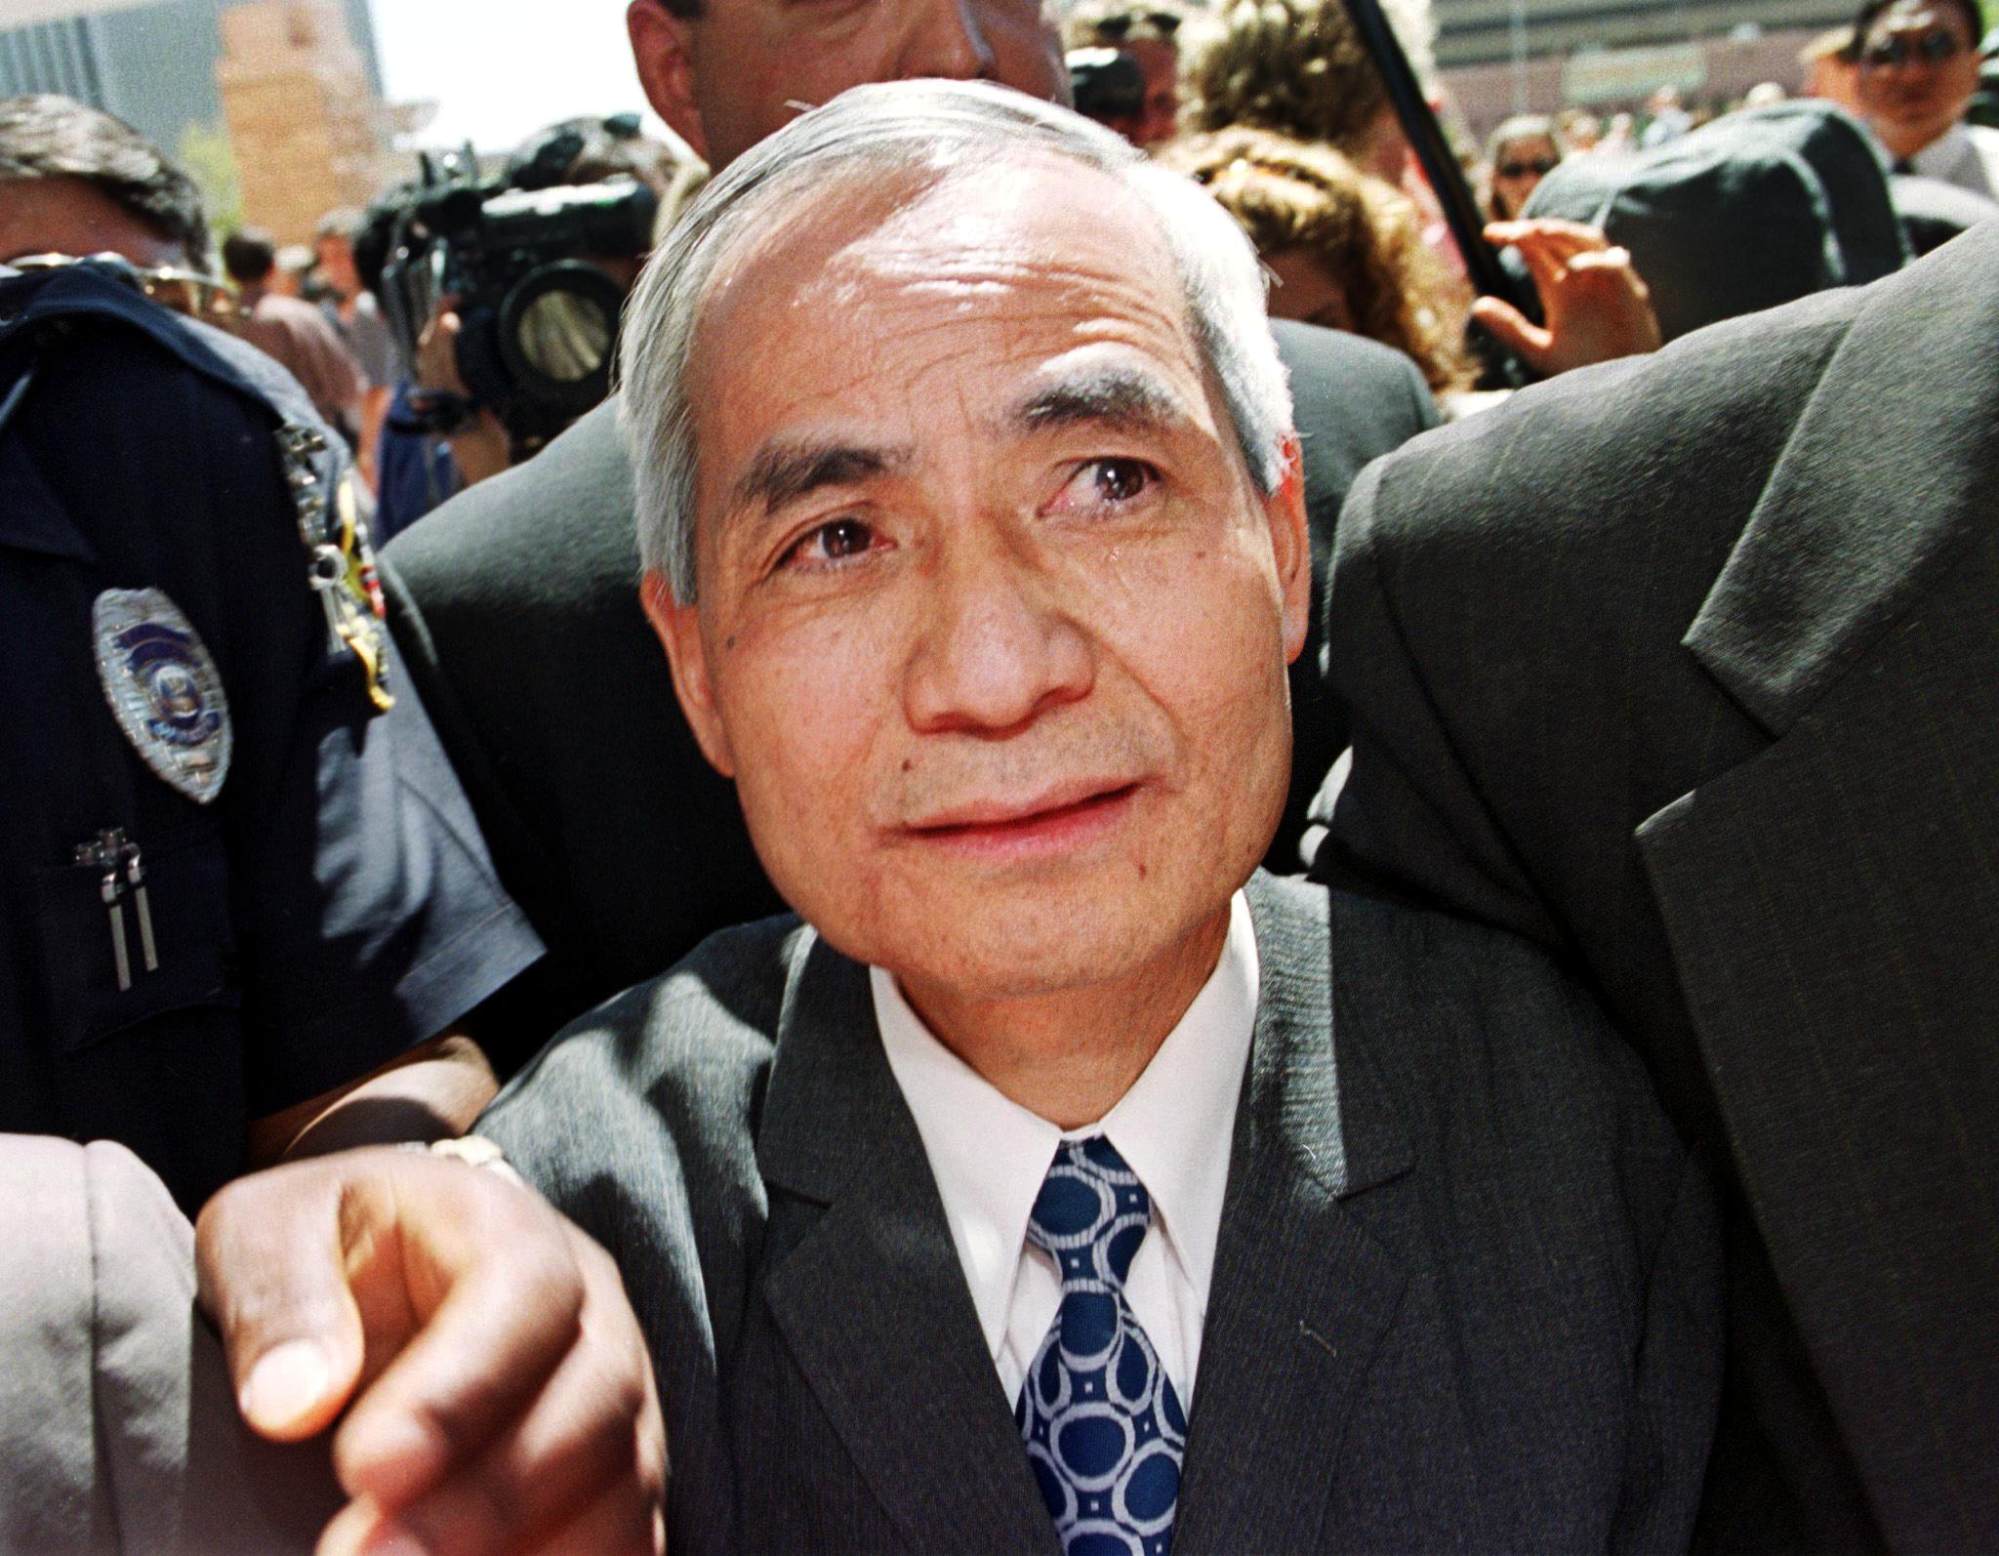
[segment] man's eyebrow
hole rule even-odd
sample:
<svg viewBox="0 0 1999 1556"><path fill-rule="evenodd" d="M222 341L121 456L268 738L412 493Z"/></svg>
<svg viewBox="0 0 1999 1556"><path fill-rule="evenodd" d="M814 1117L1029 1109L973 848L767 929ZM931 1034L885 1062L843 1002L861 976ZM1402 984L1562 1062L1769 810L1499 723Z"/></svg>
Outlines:
<svg viewBox="0 0 1999 1556"><path fill-rule="evenodd" d="M1189 419L1179 396L1155 377L1135 369L1107 368L1076 373L1032 392L1015 404L1004 420L1016 432L1038 432L1085 424L1105 425L1128 430L1152 429Z"/></svg>
<svg viewBox="0 0 1999 1556"><path fill-rule="evenodd" d="M850 484L905 467L912 457L907 449L861 446L828 441L779 441L764 445L734 487L730 511L758 508L767 515L822 488Z"/></svg>

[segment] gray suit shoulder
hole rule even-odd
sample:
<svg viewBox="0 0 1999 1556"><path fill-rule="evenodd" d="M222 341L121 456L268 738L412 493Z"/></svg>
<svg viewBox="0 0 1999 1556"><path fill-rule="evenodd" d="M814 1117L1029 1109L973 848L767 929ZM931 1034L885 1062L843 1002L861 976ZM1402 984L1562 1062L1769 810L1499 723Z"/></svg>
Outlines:
<svg viewBox="0 0 1999 1556"><path fill-rule="evenodd" d="M1498 540L1521 552L1627 527L1663 510L1696 527L1711 515L1727 525L1731 541L1752 499L1870 293L1850 289L1819 294L1782 308L1725 322L1681 338L1660 351L1569 373L1519 391L1503 405L1418 437L1381 461L1356 486L1349 510L1364 516L1369 543L1384 550L1475 542L1484 557L1503 560Z"/></svg>
<svg viewBox="0 0 1999 1556"><path fill-rule="evenodd" d="M599 600L606 575L614 578L621 596L635 596L639 572L630 468L614 398L582 418L533 459L460 493L396 537L383 554L424 616L440 611L571 607Z"/></svg>
<svg viewBox="0 0 1999 1556"><path fill-rule="evenodd" d="M814 937L793 915L715 933L667 973L607 1001L562 1030L498 1097L478 1123L529 1181L610 1248L636 1236L679 1235L738 1243L747 1225L762 1218L761 1182L754 1161L753 1130L772 1058L784 990Z"/></svg>

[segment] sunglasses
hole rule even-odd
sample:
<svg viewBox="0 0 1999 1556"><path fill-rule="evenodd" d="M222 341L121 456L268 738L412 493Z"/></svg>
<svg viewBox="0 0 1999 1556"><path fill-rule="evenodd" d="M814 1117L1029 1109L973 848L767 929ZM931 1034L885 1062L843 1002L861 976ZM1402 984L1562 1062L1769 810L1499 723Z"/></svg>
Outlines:
<svg viewBox="0 0 1999 1556"><path fill-rule="evenodd" d="M140 267L113 253L82 257L50 253L15 258L6 262L21 270L54 269L81 263L92 263L118 276L151 301L170 310L219 327L229 327L240 320L242 312L232 287L215 277L175 267Z"/></svg>
<svg viewBox="0 0 1999 1556"><path fill-rule="evenodd" d="M1537 159L1530 161L1507 161L1496 166L1495 173L1499 176L1510 179L1516 179L1531 175L1545 177L1559 164L1554 159Z"/></svg>
<svg viewBox="0 0 1999 1556"><path fill-rule="evenodd" d="M1091 30L1102 38L1113 41L1121 41L1142 24L1167 39L1173 38L1182 20L1180 14L1164 11L1152 11L1137 13L1119 13L1104 18L1094 24Z"/></svg>
<svg viewBox="0 0 1999 1556"><path fill-rule="evenodd" d="M162 267L138 270L135 278L140 290L149 300L185 316L220 326L227 326L237 321L241 312L233 291L227 284L212 277L177 269Z"/></svg>
<svg viewBox="0 0 1999 1556"><path fill-rule="evenodd" d="M1935 30L1914 38L1896 35L1868 45L1862 53L1863 63L1870 67L1882 68L1899 66L1913 59L1929 65L1940 65L1954 58L1964 51L1966 45L1950 31Z"/></svg>

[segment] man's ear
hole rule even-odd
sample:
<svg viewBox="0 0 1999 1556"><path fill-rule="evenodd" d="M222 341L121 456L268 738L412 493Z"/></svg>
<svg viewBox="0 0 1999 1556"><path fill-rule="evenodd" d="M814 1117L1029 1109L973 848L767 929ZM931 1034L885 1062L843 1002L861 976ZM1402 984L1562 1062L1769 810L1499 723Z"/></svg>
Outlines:
<svg viewBox="0 0 1999 1556"><path fill-rule="evenodd" d="M704 159L709 153L694 93L693 20L671 13L665 0L631 0L627 10L628 35L641 85L656 113Z"/></svg>
<svg viewBox="0 0 1999 1556"><path fill-rule="evenodd" d="M1303 650L1312 608L1312 552L1299 438L1294 433L1286 436L1281 450L1282 468L1278 487L1265 501L1283 604L1285 662L1294 662Z"/></svg>
<svg viewBox="0 0 1999 1556"><path fill-rule="evenodd" d="M726 777L734 777L734 764L726 734L715 704L697 607L677 601L665 576L649 569L640 582L642 606L666 651L679 704L708 762Z"/></svg>

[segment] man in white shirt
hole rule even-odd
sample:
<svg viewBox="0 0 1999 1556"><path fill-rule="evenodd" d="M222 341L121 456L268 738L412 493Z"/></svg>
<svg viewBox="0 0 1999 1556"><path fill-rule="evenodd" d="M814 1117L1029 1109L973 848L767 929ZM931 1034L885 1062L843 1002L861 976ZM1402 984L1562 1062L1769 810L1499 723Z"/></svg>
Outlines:
<svg viewBox="0 0 1999 1556"><path fill-rule="evenodd" d="M1964 123L1964 112L1980 81L1977 42L1982 24L1973 0L1869 0L1856 21L1860 107L1899 172L1911 172L1959 187L1989 199L1999 199L1999 131Z"/></svg>
<svg viewBox="0 0 1999 1556"><path fill-rule="evenodd" d="M1218 206L1112 134L1064 110L979 82L858 87L743 153L693 206L633 293L622 352L648 610L703 753L734 781L761 860L798 915L716 935L676 968L587 1015L528 1069L479 1126L525 1178L613 1253L649 1342L673 1455L666 1542L674 1550L1049 1550L1672 1549L1689 1541L1719 1395L1719 1273L1705 1176L1589 999L1533 949L1477 926L1258 874L1288 786L1287 663L1302 646L1311 584L1297 440L1252 249ZM457 1496L375 1508L370 1540L473 1550L538 1532ZM210 1211L207 1235L284 1197L254 1183Z"/></svg>

